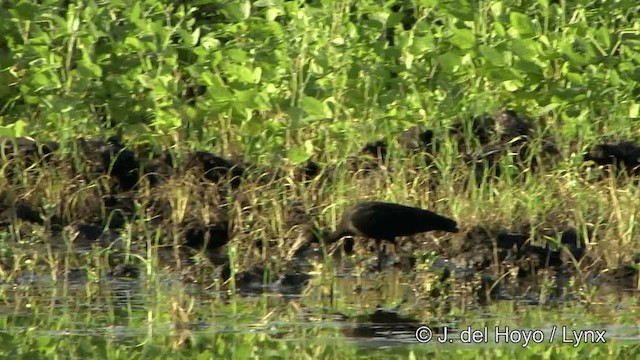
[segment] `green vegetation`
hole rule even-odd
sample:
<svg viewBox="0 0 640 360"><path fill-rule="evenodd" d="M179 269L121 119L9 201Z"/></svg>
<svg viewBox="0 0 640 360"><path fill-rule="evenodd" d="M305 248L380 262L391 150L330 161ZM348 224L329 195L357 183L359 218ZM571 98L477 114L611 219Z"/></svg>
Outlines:
<svg viewBox="0 0 640 360"><path fill-rule="evenodd" d="M54 164L25 165L1 155L0 194L0 357L7 358L394 358L422 358L430 354L459 358L635 358L640 351L636 329L637 299L609 283L590 280L625 267L639 250L640 188L625 176L599 178L600 172L583 167L582 153L606 137L640 142L640 22L638 1L454 0L377 1L189 0L97 1L19 0L0 2L0 136L33 138L62 144ZM285 273L302 238L286 223L291 203L301 203L319 227L332 227L348 204L364 199L378 199L422 206L457 219L464 231L479 225L519 230L525 223L531 233L570 226L589 236L586 261L574 261L566 286L558 285L560 275L540 273L507 300L478 301L479 278L448 281L426 270L438 254L419 248L412 250L418 260L413 270L372 274L366 271L372 253L362 245L351 258L327 257L311 264L314 277L299 297L241 294L234 281L222 282L220 265L200 251L185 255L167 245L178 244L184 222L191 218L209 223L212 208L223 208L233 225L233 238L221 251L231 259L231 272L240 272L258 264L267 269L264 277ZM179 166L189 151L204 150L252 163L240 188L228 193L222 184L199 184L189 174L172 177L156 187L143 180L139 189L128 194L134 216L124 217L119 245L76 250L72 226L56 229L57 219L66 225L122 217L103 202L111 186L108 176L87 179L82 156L75 147L77 137L104 138L115 135L149 162L152 152L169 154ZM542 152L542 139L552 140L562 159L538 171L520 170L505 155L498 178L472 177L463 155L480 144L470 135L463 145L447 138L429 169L419 156L407 156L394 138L417 123L442 135L457 121L507 108L535 119L531 155ZM501 345L478 346L418 344L408 332L403 344L358 340L347 331L357 317L379 307L394 308L425 325L490 326L509 324L518 329L548 329L553 325L623 332L605 344ZM371 176L351 176L347 159L369 140L385 139L389 145L389 161ZM326 171L308 183L295 180L296 167L313 158ZM38 207L39 221L16 220L15 207L23 201ZM518 281L509 268L498 264L485 272L496 277L491 283ZM139 280L110 275L114 267L130 263L140 268ZM640 289L637 263L632 263L626 289ZM268 178L263 168L281 168L283 176ZM534 299L538 306L519 303Z"/></svg>

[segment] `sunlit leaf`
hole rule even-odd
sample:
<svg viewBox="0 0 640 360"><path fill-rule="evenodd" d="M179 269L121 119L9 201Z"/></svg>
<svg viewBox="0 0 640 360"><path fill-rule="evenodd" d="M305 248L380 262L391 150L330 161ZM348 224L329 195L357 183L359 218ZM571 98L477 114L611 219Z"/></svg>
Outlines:
<svg viewBox="0 0 640 360"><path fill-rule="evenodd" d="M312 97L306 96L300 102L300 106L305 112L308 116L315 117L327 117L327 108L325 104L321 101L317 99Z"/></svg>
<svg viewBox="0 0 640 360"><path fill-rule="evenodd" d="M509 14L510 23L513 28L518 33L520 37L525 37L534 35L534 28L528 15L519 12L513 11Z"/></svg>
<svg viewBox="0 0 640 360"><path fill-rule="evenodd" d="M629 108L629 117L634 119L639 117L640 113L640 104L638 103L632 103Z"/></svg>
<svg viewBox="0 0 640 360"><path fill-rule="evenodd" d="M453 29L453 35L448 39L451 43L461 49L467 49L472 48L475 44L475 38L472 30L468 29Z"/></svg>
<svg viewBox="0 0 640 360"><path fill-rule="evenodd" d="M536 116L542 116L547 114L551 112L557 108L561 106L561 104L557 103L551 103L539 109L535 112Z"/></svg>
<svg viewBox="0 0 640 360"><path fill-rule="evenodd" d="M502 83L503 87L508 91L515 91L519 89L523 85L520 81L514 80L509 80Z"/></svg>
<svg viewBox="0 0 640 360"><path fill-rule="evenodd" d="M538 44L535 40L529 39L513 39L511 42L511 50L517 55L525 59L530 60L537 58L539 54L538 49L539 49Z"/></svg>
<svg viewBox="0 0 640 360"><path fill-rule="evenodd" d="M292 164L296 165L300 164L310 159L313 154L313 145L311 141L307 140L304 144L296 146L292 148L287 151L287 157Z"/></svg>

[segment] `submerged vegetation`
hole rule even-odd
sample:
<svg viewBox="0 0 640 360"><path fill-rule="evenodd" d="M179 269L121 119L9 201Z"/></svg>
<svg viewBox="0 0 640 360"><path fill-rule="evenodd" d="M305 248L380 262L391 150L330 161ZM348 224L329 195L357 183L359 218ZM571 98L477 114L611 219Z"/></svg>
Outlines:
<svg viewBox="0 0 640 360"><path fill-rule="evenodd" d="M443 357L562 358L566 357L635 358L640 351L637 323L640 258L638 239L640 140L640 21L637 1L466 0L362 1L316 0L107 1L23 0L0 3L0 356L10 358L255 358L416 358L431 354ZM433 232L402 237L376 255L376 240L332 236L349 206L362 201L383 201L424 208L455 220L458 232ZM426 325L435 338L449 332L452 343L420 343L415 336ZM465 344L465 330L485 330L475 345ZM496 326L519 331L495 344Z"/></svg>

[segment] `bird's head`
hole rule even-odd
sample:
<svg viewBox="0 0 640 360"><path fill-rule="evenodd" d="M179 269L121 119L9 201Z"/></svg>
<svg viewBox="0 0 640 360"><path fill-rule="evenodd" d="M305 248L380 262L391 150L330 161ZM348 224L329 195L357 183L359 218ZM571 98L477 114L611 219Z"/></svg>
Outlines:
<svg viewBox="0 0 640 360"><path fill-rule="evenodd" d="M446 220L448 221L444 221L441 225L442 225L439 230L445 231L451 233L457 233L461 232L456 221L449 219Z"/></svg>

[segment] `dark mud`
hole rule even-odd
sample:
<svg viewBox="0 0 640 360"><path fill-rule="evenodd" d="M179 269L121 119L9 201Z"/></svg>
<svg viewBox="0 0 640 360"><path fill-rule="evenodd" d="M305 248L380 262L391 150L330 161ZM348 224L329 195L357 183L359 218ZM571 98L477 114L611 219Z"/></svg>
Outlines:
<svg viewBox="0 0 640 360"><path fill-rule="evenodd" d="M409 166L391 152L385 140L370 141L343 163L324 164L311 160L294 167L265 167L202 151L183 153L136 152L114 137L106 139L80 139L71 144L39 143L30 138L2 139L2 190L0 194L0 226L5 233L1 255L2 271L9 272L19 268L12 255L20 251L58 251L80 257L92 258L88 267L106 261L110 270L105 277L139 279L144 272L140 259L157 252L162 265L187 282L203 284L218 282L243 294L273 292L291 296L302 293L313 278L309 272L330 258L339 273L349 273L362 264L370 276L376 276L375 240L347 236L333 244L325 243L333 228L318 221L329 204L320 204L318 193L330 191L338 171L365 176L394 176L394 167ZM448 298L463 293L481 305L493 300L522 298L541 290L541 279L553 279L555 299L566 299L570 279L579 279L581 284L604 284L622 289L638 288L638 256L625 260L618 269L605 265L592 250L598 234L567 226L551 231L552 224L514 224L508 228L486 224L465 225L465 219L457 219L461 226L460 234L421 234L398 238L394 253L385 248L381 255L382 268L417 276L424 272L432 275L428 283L434 285L420 294L426 298ZM467 180L473 178L478 184L487 177L503 176L501 164L507 159L525 175L554 167L562 153L551 138L536 135L534 123L506 109L492 116L486 115L458 121L442 133L417 125L398 135L399 155L416 159L413 171L430 173L430 189L439 187L438 168L433 166L448 139L454 139L460 160L467 165ZM638 175L640 146L627 141L593 145L584 156L585 163L603 168L602 175L623 173ZM228 247L234 247L238 268L231 269ZM285 188L289 194L282 198L272 198L274 188ZM65 273L65 277L83 279L84 271ZM62 183L54 195L44 185Z"/></svg>

